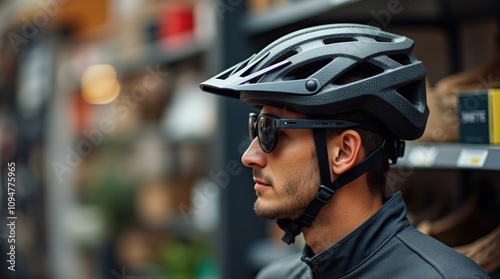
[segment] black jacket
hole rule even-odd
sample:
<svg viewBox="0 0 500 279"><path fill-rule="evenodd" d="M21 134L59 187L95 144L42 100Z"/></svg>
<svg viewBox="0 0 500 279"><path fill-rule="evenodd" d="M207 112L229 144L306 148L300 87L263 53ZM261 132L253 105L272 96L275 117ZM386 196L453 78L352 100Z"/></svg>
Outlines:
<svg viewBox="0 0 500 279"><path fill-rule="evenodd" d="M257 279L275 279L284 278L288 279L301 278L354 278L358 279L365 278L414 278L418 279L441 278L490 278L487 274L473 261L431 237L421 233L411 226L406 216L406 207L400 193L396 193L372 216L359 227L333 246L315 256L307 245L302 255L295 255L273 262L258 273Z"/></svg>

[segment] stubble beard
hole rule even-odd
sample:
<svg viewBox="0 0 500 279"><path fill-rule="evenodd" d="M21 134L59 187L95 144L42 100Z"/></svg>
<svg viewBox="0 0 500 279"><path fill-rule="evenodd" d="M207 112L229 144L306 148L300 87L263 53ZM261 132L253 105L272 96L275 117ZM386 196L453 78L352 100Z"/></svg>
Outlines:
<svg viewBox="0 0 500 279"><path fill-rule="evenodd" d="M307 207L316 195L317 189L320 183L319 176L319 169L315 154L303 176L291 178L283 183L281 188L274 187L275 191L281 190L277 193L284 199L269 205L262 205L258 198L254 205L254 212L260 217L268 219L295 219L301 216ZM253 173L258 177L260 171L257 170ZM265 180L270 178L264 177Z"/></svg>

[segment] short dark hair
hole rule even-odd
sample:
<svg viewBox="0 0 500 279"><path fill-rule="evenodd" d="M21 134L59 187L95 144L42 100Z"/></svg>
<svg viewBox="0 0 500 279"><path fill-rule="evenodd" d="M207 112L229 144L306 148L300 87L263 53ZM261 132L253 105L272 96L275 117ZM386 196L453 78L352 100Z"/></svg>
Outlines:
<svg viewBox="0 0 500 279"><path fill-rule="evenodd" d="M389 169L389 164L388 157L385 153L382 157L367 173L367 181L370 191L374 194L379 194L383 197L385 196L386 180L386 174ZM381 133L361 128L349 128L347 129L327 129L327 138L328 140L332 139L348 129L352 129L360 134L362 146L367 156L374 152L383 142L386 137ZM374 116L364 111L352 111L350 112L335 114L328 118L355 122L360 121L374 120Z"/></svg>

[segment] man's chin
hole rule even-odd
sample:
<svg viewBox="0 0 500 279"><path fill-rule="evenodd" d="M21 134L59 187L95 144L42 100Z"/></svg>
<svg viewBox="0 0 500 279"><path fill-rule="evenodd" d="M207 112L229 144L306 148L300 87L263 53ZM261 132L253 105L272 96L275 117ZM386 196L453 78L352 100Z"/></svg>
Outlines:
<svg viewBox="0 0 500 279"><path fill-rule="evenodd" d="M280 217L276 217L280 215L277 215L271 214L267 212L254 210L255 214L259 217L264 219L273 220L281 219Z"/></svg>
<svg viewBox="0 0 500 279"><path fill-rule="evenodd" d="M254 205L254 211L256 215L262 218L269 219L278 219L280 218L278 212L277 213L275 209L272 209L263 205L262 204L262 198L258 198Z"/></svg>
<svg viewBox="0 0 500 279"><path fill-rule="evenodd" d="M290 218L290 215L285 212L281 209L274 207L271 205L262 204L265 202L260 199L262 198L258 198L254 205L254 211L256 215L262 218L267 219L273 220L280 219Z"/></svg>

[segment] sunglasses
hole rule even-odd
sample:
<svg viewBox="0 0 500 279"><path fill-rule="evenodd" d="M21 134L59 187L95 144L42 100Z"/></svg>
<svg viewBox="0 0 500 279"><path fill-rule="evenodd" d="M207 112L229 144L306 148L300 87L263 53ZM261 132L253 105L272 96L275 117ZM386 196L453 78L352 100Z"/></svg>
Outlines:
<svg viewBox="0 0 500 279"><path fill-rule="evenodd" d="M270 153L276 148L279 136L281 135L280 129L314 129L337 128L347 128L358 127L362 126L358 123L340 120L333 120L301 119L283 119L267 114L258 115L254 113L249 113L249 131L250 141L257 137L261 148L266 153Z"/></svg>

